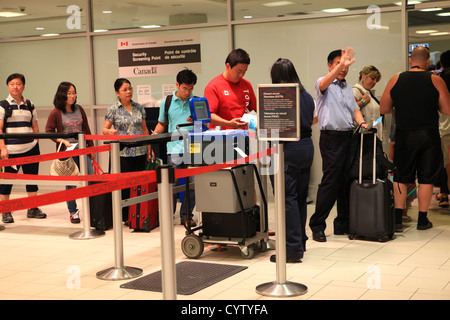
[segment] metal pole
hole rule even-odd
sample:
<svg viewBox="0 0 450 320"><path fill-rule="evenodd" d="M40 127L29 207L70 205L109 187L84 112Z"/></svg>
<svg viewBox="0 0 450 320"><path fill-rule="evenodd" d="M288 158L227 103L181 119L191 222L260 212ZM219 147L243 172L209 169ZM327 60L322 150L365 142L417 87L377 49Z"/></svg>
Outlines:
<svg viewBox="0 0 450 320"><path fill-rule="evenodd" d="M91 229L90 224L91 221L90 216L90 211L89 198L85 197L81 199L82 203L83 226L83 230L74 233L68 236L72 239L93 239L105 235L105 232L99 230ZM86 155L79 156L80 167L80 171L81 175L88 175L87 162ZM84 133L80 133L78 136L78 146L80 150L86 148L86 142ZM82 181L81 186L83 187L88 185L88 181Z"/></svg>
<svg viewBox="0 0 450 320"><path fill-rule="evenodd" d="M115 266L96 273L97 278L105 280L121 280L134 278L141 275L143 271L137 268L124 266L123 249L122 219L122 207L121 190L112 191L113 222L114 238ZM120 173L120 145L118 141L113 141L111 144L111 161L112 173Z"/></svg>
<svg viewBox="0 0 450 320"><path fill-rule="evenodd" d="M164 300L176 300L177 294L176 267L175 262L175 247L173 221L173 187L170 176L170 172L173 171L173 167L169 165L164 165L159 167L160 176L158 188L159 206L160 237L161 245L162 273L162 291Z"/></svg>
<svg viewBox="0 0 450 320"><path fill-rule="evenodd" d="M275 190L276 235L277 239L276 244L276 281L262 284L256 287L256 292L264 296L279 297L285 297L301 295L307 292L307 288L305 285L291 282L288 282L286 278L286 229L285 206L285 190L284 167L284 148L283 143L278 143L278 152L275 156L275 168L278 168L275 173L274 186Z"/></svg>

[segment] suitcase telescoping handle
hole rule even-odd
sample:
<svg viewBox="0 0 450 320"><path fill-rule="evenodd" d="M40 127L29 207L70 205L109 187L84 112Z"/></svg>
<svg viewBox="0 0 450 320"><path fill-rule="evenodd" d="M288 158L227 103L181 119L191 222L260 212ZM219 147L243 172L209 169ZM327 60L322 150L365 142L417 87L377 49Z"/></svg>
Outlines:
<svg viewBox="0 0 450 320"><path fill-rule="evenodd" d="M375 184L376 182L376 137L377 137L375 128L372 128L371 130L374 137L374 141L373 143L374 147L373 152L373 156L372 183ZM360 132L360 149L359 170L359 184L362 184L362 168L363 148L363 140L364 132L362 129Z"/></svg>

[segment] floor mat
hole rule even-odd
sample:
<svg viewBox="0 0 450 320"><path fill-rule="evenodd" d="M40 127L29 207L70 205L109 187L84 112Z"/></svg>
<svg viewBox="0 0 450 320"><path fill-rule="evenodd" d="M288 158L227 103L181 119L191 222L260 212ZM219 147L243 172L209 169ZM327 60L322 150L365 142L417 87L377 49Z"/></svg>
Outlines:
<svg viewBox="0 0 450 320"><path fill-rule="evenodd" d="M248 268L243 266L188 261L184 261L176 264L177 290L177 294L186 295L192 294L212 285ZM151 274L139 278L130 282L120 285L121 288L159 292L162 292L161 271L158 271Z"/></svg>

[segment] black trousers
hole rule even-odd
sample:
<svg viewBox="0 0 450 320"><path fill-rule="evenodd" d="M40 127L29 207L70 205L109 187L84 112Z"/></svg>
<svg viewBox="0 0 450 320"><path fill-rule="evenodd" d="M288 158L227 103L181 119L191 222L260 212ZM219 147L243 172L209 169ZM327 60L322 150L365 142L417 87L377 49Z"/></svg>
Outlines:
<svg viewBox="0 0 450 320"><path fill-rule="evenodd" d="M346 133L328 132L321 131L319 145L322 158L322 166L323 176L318 188L315 213L310 218L310 227L313 232L324 231L326 227L326 221L332 208L337 200L337 216L334 222L334 229L343 232L348 231L349 217L349 195L350 183L346 180L345 166L349 155L351 142L351 132Z"/></svg>

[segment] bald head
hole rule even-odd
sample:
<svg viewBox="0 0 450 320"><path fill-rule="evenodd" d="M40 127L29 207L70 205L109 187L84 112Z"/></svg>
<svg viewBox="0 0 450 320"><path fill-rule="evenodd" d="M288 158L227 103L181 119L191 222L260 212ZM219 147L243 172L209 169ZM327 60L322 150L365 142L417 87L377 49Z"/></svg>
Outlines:
<svg viewBox="0 0 450 320"><path fill-rule="evenodd" d="M429 49L425 47L419 46L413 50L409 59L411 67L415 66L419 66L423 69L428 69L429 62L430 56Z"/></svg>
<svg viewBox="0 0 450 320"><path fill-rule="evenodd" d="M414 61L427 61L430 57L429 49L425 47L419 46L412 51L411 56L411 60Z"/></svg>

